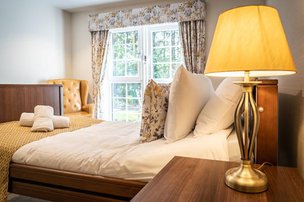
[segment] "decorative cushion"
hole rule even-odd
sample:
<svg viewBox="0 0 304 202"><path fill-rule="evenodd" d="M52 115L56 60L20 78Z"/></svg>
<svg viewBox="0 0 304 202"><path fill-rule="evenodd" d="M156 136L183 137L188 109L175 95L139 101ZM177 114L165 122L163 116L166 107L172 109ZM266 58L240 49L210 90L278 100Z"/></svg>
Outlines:
<svg viewBox="0 0 304 202"><path fill-rule="evenodd" d="M141 131L140 129L141 142L149 142L163 137L164 133L164 128L168 105L168 100L169 94L170 84L158 84L151 79L146 88L144 94L142 110Z"/></svg>
<svg viewBox="0 0 304 202"><path fill-rule="evenodd" d="M217 131L225 129L232 125L234 121L234 114L238 103L242 93L242 90L240 86L232 83L236 79L230 78L225 78L220 84L216 90L214 95L209 100L206 105L201 112L197 120L195 129L193 133L197 136L205 134L211 134Z"/></svg>
<svg viewBox="0 0 304 202"><path fill-rule="evenodd" d="M168 142L172 142L183 138L189 134L193 130L197 118L202 109L205 105L209 98L210 94L213 94L213 87L210 79L202 74L195 74L187 71L182 64L177 70L170 88L169 103L166 121L165 126L165 130L164 135Z"/></svg>

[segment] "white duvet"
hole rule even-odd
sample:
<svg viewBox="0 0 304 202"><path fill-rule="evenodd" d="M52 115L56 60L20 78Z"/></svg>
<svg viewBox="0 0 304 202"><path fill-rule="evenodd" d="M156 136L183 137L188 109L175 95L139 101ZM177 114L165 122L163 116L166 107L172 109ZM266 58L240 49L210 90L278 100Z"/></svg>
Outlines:
<svg viewBox="0 0 304 202"><path fill-rule="evenodd" d="M171 143L166 143L165 139L161 139L147 143L139 143L139 136L140 124L136 123L105 122L75 131L60 134L33 142L22 147L16 151L13 157L13 162L38 166L81 173L114 177L128 179L147 181L154 177L174 156L181 156L220 160L229 160L227 143L226 138L231 131L230 129L220 131L211 135L204 135L199 137L195 137L191 134L184 139Z"/></svg>

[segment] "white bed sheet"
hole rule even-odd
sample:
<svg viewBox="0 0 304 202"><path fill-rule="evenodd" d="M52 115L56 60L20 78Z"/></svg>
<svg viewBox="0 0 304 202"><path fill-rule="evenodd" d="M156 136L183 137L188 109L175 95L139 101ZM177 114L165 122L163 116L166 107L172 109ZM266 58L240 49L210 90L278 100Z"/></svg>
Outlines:
<svg viewBox="0 0 304 202"><path fill-rule="evenodd" d="M228 149L229 161L241 162L240 161L241 159L240 150L237 137L236 132L237 131L233 130L227 139Z"/></svg>
<svg viewBox="0 0 304 202"><path fill-rule="evenodd" d="M197 138L191 134L181 140L171 143L166 143L165 139L161 139L147 143L139 143L139 136L140 124L136 123L105 122L75 131L60 134L27 144L17 150L13 156L12 161L18 163L44 167L75 172L129 179L147 181L151 179L175 156L182 156L229 161L227 138L232 129L223 130L210 135L204 135Z"/></svg>

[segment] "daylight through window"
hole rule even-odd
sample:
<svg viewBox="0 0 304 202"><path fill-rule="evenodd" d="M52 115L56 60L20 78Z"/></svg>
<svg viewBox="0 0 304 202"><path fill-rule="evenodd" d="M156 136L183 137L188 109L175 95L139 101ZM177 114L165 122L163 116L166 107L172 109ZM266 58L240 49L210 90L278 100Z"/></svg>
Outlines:
<svg viewBox="0 0 304 202"><path fill-rule="evenodd" d="M107 71L110 85L107 94L109 99L108 104L110 116L113 121L139 121L141 114L141 106L144 88L150 78L160 83L166 83L171 82L176 70L182 62L182 58L179 34L177 22L172 24L154 25L110 30L110 44L109 51L107 55Z"/></svg>

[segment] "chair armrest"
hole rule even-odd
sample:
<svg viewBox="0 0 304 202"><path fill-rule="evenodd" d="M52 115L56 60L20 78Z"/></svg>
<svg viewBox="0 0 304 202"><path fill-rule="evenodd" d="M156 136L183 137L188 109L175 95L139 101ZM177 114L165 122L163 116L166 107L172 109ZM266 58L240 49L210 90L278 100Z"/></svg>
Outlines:
<svg viewBox="0 0 304 202"><path fill-rule="evenodd" d="M85 111L90 114L93 114L95 109L94 108L94 104L86 104L88 105L84 105L82 108L84 112Z"/></svg>

